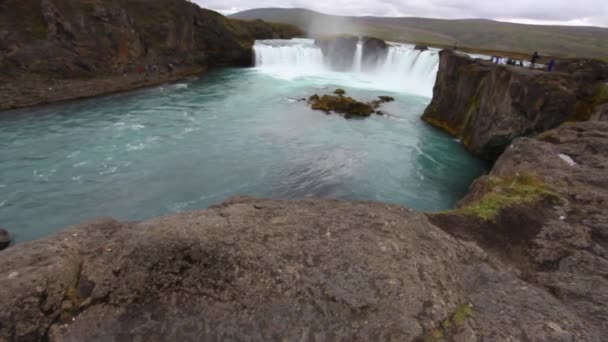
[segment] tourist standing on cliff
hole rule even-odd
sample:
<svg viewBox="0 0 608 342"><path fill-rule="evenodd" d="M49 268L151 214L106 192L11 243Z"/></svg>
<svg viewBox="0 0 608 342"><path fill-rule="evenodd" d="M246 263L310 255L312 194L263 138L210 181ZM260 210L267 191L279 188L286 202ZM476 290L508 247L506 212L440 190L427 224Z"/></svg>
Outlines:
<svg viewBox="0 0 608 342"><path fill-rule="evenodd" d="M540 57L537 51L535 51L531 58L531 64L530 69L534 69L536 61L540 58Z"/></svg>
<svg viewBox="0 0 608 342"><path fill-rule="evenodd" d="M556 63L554 58L552 58L548 64L547 66L547 70L548 72L552 72L555 66L555 62Z"/></svg>

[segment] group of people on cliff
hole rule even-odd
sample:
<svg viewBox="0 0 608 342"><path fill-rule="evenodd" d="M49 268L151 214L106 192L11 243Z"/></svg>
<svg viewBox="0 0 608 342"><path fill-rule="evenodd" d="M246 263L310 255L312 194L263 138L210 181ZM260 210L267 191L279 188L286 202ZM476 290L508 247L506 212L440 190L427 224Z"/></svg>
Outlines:
<svg viewBox="0 0 608 342"><path fill-rule="evenodd" d="M506 58L498 56L492 56L490 61L496 64L501 64L517 66L524 67L524 60L518 60L511 58ZM539 53L536 50L530 58L530 69L535 69L540 57ZM546 71L551 72L554 70L556 62L553 57L546 66Z"/></svg>

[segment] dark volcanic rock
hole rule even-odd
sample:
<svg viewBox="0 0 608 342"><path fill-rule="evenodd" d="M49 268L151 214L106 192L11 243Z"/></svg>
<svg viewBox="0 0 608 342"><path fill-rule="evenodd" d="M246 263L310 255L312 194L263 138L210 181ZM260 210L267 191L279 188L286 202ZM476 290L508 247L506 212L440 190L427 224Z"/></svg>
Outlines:
<svg viewBox="0 0 608 342"><path fill-rule="evenodd" d="M363 43L362 52L362 66L372 66L385 61L386 57L388 53L389 46L386 42L380 39L368 37L364 39Z"/></svg>
<svg viewBox="0 0 608 342"><path fill-rule="evenodd" d="M44 240L20 245L3 252L0 261L0 340L95 341L128 340L172 341L229 340L405 341L426 340L441 334L450 340L480 341L489 336L501 336L500 340L601 341L598 329L565 306L550 293L524 281L500 264L493 262L476 244L459 241L429 223L424 215L402 207L373 203L354 203L331 200L284 201L236 199L214 208L133 224L122 224L112 220L102 220L73 228Z"/></svg>
<svg viewBox="0 0 608 342"><path fill-rule="evenodd" d="M460 238L478 242L485 250L517 268L528 282L545 289L566 306L589 324L590 331L597 331L601 337L608 335L608 172L608 122L591 121L582 123L567 124L558 129L543 133L536 139L518 138L498 160L489 176L483 177L474 183L469 194L462 202L459 210L430 216L432 222ZM578 337L572 340L585 340Z"/></svg>
<svg viewBox="0 0 608 342"><path fill-rule="evenodd" d="M352 69L354 61L354 57L359 39L358 37L350 36L337 36L339 37L321 38L315 40L315 44L320 47L323 53L325 61L329 64L331 68L337 71L346 71Z"/></svg>
<svg viewBox="0 0 608 342"><path fill-rule="evenodd" d="M76 1L66 0L3 0L9 10L0 10L0 94L7 92L5 86L22 89L18 96L28 97L30 90L36 93L48 90L56 80L91 79L132 72L149 64L156 64L165 70L168 63L182 64L203 69L216 66L249 66L252 62L252 46L255 39L276 38L290 38L301 34L300 30L288 25L271 24L260 21L249 21L230 20L218 13L200 8L192 2L181 0L138 1L102 0ZM26 106L29 101L13 101L12 107L17 107L23 102ZM5 101L1 101L0 110L6 109ZM30 82L41 79L49 82ZM88 95L98 95L94 92Z"/></svg>
<svg viewBox="0 0 608 342"><path fill-rule="evenodd" d="M9 233L7 230L0 228L0 251L6 248L10 245L11 241L11 238Z"/></svg>
<svg viewBox="0 0 608 342"><path fill-rule="evenodd" d="M526 68L496 65L486 61L474 60L466 56L445 50L440 53L440 66L435 87L433 100L424 113L423 120L442 129L461 140L472 153L486 159L495 160L515 137L538 133L554 128L567 120L582 121L591 118L597 106L608 101L603 83L577 74L537 72Z"/></svg>
<svg viewBox="0 0 608 342"><path fill-rule="evenodd" d="M414 50L423 51L429 50L428 49L428 47L424 45L415 45Z"/></svg>

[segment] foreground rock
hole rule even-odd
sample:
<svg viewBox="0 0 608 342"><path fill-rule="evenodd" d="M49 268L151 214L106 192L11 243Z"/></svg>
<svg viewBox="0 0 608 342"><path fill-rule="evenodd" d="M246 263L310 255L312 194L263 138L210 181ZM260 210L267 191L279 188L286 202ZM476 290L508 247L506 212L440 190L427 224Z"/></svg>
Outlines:
<svg viewBox="0 0 608 342"><path fill-rule="evenodd" d="M248 22L228 19L218 13L200 8L192 2L181 0L138 1L94 0L83 2L62 0L23 1L7 0L0 4L0 95L10 92L12 101L8 102L0 97L0 110L32 104L28 99L32 93L36 94L51 90L55 81L108 79L112 76L134 73L147 64L156 65L163 74L167 73L168 63L183 64L195 69L204 69L217 66L250 66L252 59L252 46L255 39L278 38L290 38L301 34L300 30L287 25L270 24L259 21ZM60 96L69 97L71 89L67 88ZM120 88L122 83L116 82L115 87ZM20 90L16 95L11 89ZM72 98L81 96L75 93Z"/></svg>
<svg viewBox="0 0 608 342"><path fill-rule="evenodd" d="M250 340L387 341L439 340L438 336L461 341L480 341L492 335L493 340L601 341L599 330L544 289L524 281L506 267L494 261L473 243L462 242L430 224L424 215L402 207L373 203L354 203L331 200L279 201L238 198L214 208L133 224L102 220L79 226L40 241L20 245L0 253L0 340L95 341L121 340L184 341L215 340Z"/></svg>
<svg viewBox="0 0 608 342"><path fill-rule="evenodd" d="M603 82L604 70L602 62L572 64L568 69L571 73L532 71L526 68L510 66L499 66L486 61L474 60L466 56L445 50L440 53L440 66L433 99L423 115L423 120L439 128L460 139L471 152L480 157L494 161L516 137L537 134L556 127L566 121L582 121L590 119L594 114L595 108L608 101L608 89Z"/></svg>
<svg viewBox="0 0 608 342"><path fill-rule="evenodd" d="M565 125L558 129L541 134L538 139L524 138L517 139L498 160L491 173L475 182L469 194L462 202L459 209L452 212L430 215L431 221L459 238L479 243L486 251L514 267L524 280L549 292L571 311L590 324L589 329L600 333L604 337L608 335L608 172L608 122L596 121ZM573 340L585 340L577 337L570 332Z"/></svg>

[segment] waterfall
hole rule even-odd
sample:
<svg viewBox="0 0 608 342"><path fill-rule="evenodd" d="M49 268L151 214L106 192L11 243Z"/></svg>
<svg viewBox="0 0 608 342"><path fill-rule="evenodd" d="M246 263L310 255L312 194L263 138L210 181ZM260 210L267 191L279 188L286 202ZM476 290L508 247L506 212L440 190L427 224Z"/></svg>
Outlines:
<svg viewBox="0 0 608 342"><path fill-rule="evenodd" d="M356 72L361 72L362 68L363 48L363 44L360 40L357 44L357 45L353 62L353 71Z"/></svg>
<svg viewBox="0 0 608 342"><path fill-rule="evenodd" d="M329 80L332 84L364 88L371 88L419 95L431 98L439 64L438 51L434 50L421 51L415 50L413 45L394 43L389 43L389 49L386 58L372 65L366 65L363 69L363 44L359 42L356 49L352 66L352 70L345 72L335 72L324 61L323 51L309 39L294 39L290 40L264 40L256 41L254 48L256 70L284 79L304 78Z"/></svg>

